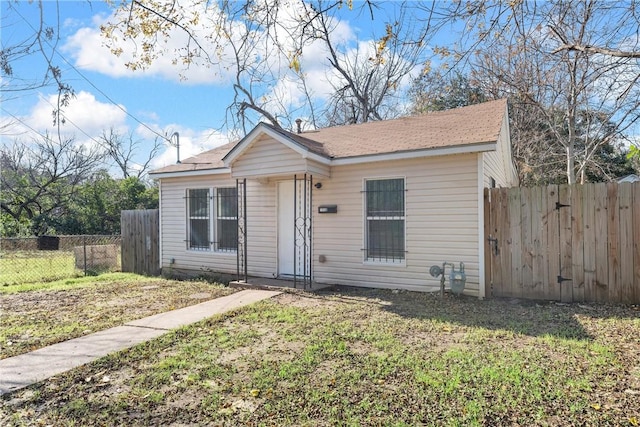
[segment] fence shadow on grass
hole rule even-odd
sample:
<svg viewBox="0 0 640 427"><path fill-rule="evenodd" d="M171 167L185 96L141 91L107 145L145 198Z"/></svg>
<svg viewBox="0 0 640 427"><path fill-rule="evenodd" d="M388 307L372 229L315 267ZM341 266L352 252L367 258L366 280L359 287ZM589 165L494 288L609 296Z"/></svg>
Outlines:
<svg viewBox="0 0 640 427"><path fill-rule="evenodd" d="M564 339L581 340L593 340L594 338L578 320L579 315L590 317L619 319L640 318L640 312L630 307L611 305L581 304L561 304L553 302L507 299L492 299L480 300L474 297L452 295L447 293L443 298L436 294L344 287L338 287L334 290L320 292L316 295L325 295L345 301L368 302L385 310L403 317L448 322L462 326L483 328L491 330L503 330L535 337L548 336Z"/></svg>

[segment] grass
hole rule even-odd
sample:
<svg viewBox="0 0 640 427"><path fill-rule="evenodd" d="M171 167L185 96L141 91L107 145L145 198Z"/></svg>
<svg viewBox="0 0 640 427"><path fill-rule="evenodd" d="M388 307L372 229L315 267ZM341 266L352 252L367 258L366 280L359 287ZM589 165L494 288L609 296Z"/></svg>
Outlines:
<svg viewBox="0 0 640 427"><path fill-rule="evenodd" d="M0 418L5 425L165 425L383 425L400 426L427 425L462 426L491 425L636 425L640 420L640 314L635 308L610 306L523 305L504 302L403 293L346 290L318 295L288 294L175 331L153 341L113 355L4 398Z"/></svg>
<svg viewBox="0 0 640 427"><path fill-rule="evenodd" d="M71 278L60 279L49 281L41 281L21 283L6 284L0 287L0 295L4 294L6 295L31 291L47 290L51 291L66 290L81 287L85 287L106 282L116 282L121 280L128 281L138 281L142 282L155 279L138 276L134 274L117 272L105 273L98 276L75 277Z"/></svg>
<svg viewBox="0 0 640 427"><path fill-rule="evenodd" d="M185 282L146 277L128 273L109 273L96 277L85 277L48 282L0 286L0 359L17 355L55 343L123 324L129 321L193 304L230 293L231 289L203 282Z"/></svg>
<svg viewBox="0 0 640 427"><path fill-rule="evenodd" d="M5 252L0 255L0 293L4 287L27 283L32 283L46 281L51 281L83 275L83 271L75 268L75 260L73 252L51 251L23 251L21 252Z"/></svg>

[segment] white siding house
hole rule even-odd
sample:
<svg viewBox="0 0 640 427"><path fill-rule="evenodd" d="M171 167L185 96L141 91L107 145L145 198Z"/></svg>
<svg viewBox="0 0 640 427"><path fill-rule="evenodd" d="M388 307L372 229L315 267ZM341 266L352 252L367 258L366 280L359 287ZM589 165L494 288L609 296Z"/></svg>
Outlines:
<svg viewBox="0 0 640 427"><path fill-rule="evenodd" d="M467 278L465 293L481 297L485 296L484 281L483 188L493 186L512 186L517 184L517 176L512 162L506 101L501 100L458 109L387 121L329 128L310 132L293 133L260 123L243 139L153 172L152 176L160 181L161 255L163 273L239 273L254 277L301 279L305 282L426 291L439 290L439 280L428 275L429 266L445 262L464 263Z"/></svg>

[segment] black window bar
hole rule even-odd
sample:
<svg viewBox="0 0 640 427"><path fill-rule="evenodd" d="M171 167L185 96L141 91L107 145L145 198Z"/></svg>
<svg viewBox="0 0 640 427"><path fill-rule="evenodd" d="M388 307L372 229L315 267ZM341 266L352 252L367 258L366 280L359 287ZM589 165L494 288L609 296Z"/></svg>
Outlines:
<svg viewBox="0 0 640 427"><path fill-rule="evenodd" d="M395 179L381 179L367 180L365 188L366 218L365 259L369 261L392 262L399 262L405 260L405 196L404 179L399 178Z"/></svg>
<svg viewBox="0 0 640 427"><path fill-rule="evenodd" d="M247 204L246 191L246 178L241 180L239 179L236 180L237 218L237 280L247 282L248 278L247 267L247 212L246 208Z"/></svg>
<svg viewBox="0 0 640 427"><path fill-rule="evenodd" d="M294 255L293 264L294 272L294 288L298 288L298 283L301 281L304 289L311 288L312 282L312 198L313 179L311 175L304 174L303 176L294 175Z"/></svg>

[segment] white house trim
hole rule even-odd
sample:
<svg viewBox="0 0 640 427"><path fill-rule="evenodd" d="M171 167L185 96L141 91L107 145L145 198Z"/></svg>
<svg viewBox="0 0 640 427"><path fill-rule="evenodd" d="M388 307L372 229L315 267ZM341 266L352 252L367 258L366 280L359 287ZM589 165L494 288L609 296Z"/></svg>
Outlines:
<svg viewBox="0 0 640 427"><path fill-rule="evenodd" d="M163 263L163 229L162 222L163 218L162 211L161 206L162 208L162 181L158 181L158 209L159 215L158 219L159 225L159 247L158 245L159 253L159 265L158 267L161 271Z"/></svg>
<svg viewBox="0 0 640 427"><path fill-rule="evenodd" d="M484 226L484 161L483 156L480 152L478 155L477 179L478 191L478 210L477 214L478 218L478 287L478 299L484 299L486 295L485 270L485 258L484 249L485 245Z"/></svg>

